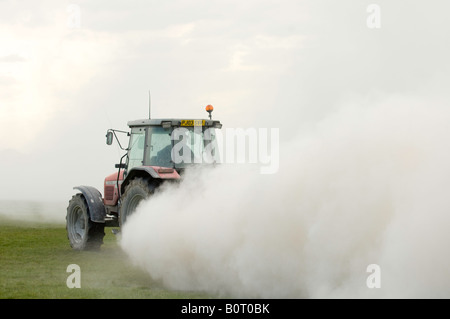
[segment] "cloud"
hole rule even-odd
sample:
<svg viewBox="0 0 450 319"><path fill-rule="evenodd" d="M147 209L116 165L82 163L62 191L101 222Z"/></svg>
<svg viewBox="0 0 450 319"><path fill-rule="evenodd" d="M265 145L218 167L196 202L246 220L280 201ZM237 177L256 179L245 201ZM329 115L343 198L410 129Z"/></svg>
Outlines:
<svg viewBox="0 0 450 319"><path fill-rule="evenodd" d="M0 114L1 121L0 132L2 136L6 136L8 132L16 130L16 134L7 139L1 139L0 147L6 148L10 147L22 151L28 148L32 147L49 121L62 112L69 114L70 110L66 108L67 102L77 92L98 72L101 65L108 62L108 53L114 50L114 43L110 41L108 36L103 34L95 34L86 30L75 32L62 25L58 26L44 26L36 28L29 28L25 26L15 27L10 26L2 28L1 35L6 48L20 53L4 55L0 60L0 75L3 84L7 86L2 95ZM33 127L33 134L28 133L29 127Z"/></svg>
<svg viewBox="0 0 450 319"><path fill-rule="evenodd" d="M67 22L70 17L67 6L55 1L47 1L41 7L31 2L19 5L3 2L1 38L4 44L0 50L0 57L23 57L23 62L0 62L0 76L3 88L0 103L1 134L0 149L10 148L37 156L41 165L55 166L62 170L63 162L87 168L68 177L67 188L73 183L93 183L101 188L102 177L113 170L120 153L115 149L104 149L104 131L110 127L125 129L127 120L147 117L148 89L152 92L152 117L205 117L204 105L215 105L214 118L221 119L226 127L284 127L279 136L284 141L299 131L304 131L345 103L359 101L364 104L393 94L434 90L435 95L445 99L448 80L448 47L443 39L449 27L444 18L446 3L430 4L413 1L406 5L380 0L382 23L380 30L371 30L366 27L367 7L371 2L288 1L212 2L207 1L150 3L146 1L136 1L132 4L116 2L80 2L81 28L67 28ZM46 161L45 155L52 151L55 158L68 153L66 160ZM92 152L97 155L95 161L91 160Z"/></svg>
<svg viewBox="0 0 450 319"><path fill-rule="evenodd" d="M9 63L22 62L27 60L23 57L17 54L9 54L11 55L1 56L0 59L0 63L4 62L5 63Z"/></svg>

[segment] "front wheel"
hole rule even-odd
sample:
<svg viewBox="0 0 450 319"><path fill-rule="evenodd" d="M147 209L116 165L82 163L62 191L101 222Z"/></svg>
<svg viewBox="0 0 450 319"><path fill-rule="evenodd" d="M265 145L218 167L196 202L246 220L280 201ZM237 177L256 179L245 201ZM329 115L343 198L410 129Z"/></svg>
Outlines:
<svg viewBox="0 0 450 319"><path fill-rule="evenodd" d="M104 223L95 223L90 219L89 214L88 206L85 199L81 193L73 196L69 203L67 210L66 223L67 236L72 248L78 250L82 250L99 249L103 243L104 233Z"/></svg>
<svg viewBox="0 0 450 319"><path fill-rule="evenodd" d="M143 178L136 178L130 182L125 191L121 199L121 203L119 212L120 218L120 225L123 226L130 215L134 212L141 201L149 197L153 192L156 186L152 184Z"/></svg>

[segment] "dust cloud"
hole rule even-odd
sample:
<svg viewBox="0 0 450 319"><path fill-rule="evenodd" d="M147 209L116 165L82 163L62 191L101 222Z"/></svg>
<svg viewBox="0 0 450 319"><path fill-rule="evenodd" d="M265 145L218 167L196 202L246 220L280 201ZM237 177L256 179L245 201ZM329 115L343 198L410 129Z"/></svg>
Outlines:
<svg viewBox="0 0 450 319"><path fill-rule="evenodd" d="M4 219L14 221L19 222L43 223L60 224L65 224L65 213L67 206L67 202L59 201L50 201L28 200L0 200L0 225Z"/></svg>
<svg viewBox="0 0 450 319"><path fill-rule="evenodd" d="M349 103L307 130L280 145L280 170L274 175L261 175L255 165L225 165L219 168L189 171L179 185L168 185L141 205L123 228L121 246L135 264L148 271L149 275L171 289L204 291L221 297L290 298L450 298L450 255L448 251L450 240L450 195L450 109L441 101L418 97L391 96L374 104L365 106ZM379 288L369 288L367 267L372 264L380 265Z"/></svg>

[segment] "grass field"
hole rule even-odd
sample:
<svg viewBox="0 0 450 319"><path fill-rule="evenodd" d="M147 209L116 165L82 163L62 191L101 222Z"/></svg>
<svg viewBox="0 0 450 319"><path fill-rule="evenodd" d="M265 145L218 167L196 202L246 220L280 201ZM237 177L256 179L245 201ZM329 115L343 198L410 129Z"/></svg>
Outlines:
<svg viewBox="0 0 450 319"><path fill-rule="evenodd" d="M0 298L25 299L38 298L42 299L83 298L162 298L166 299L179 298L210 298L209 296L192 292L169 291L165 289L157 282L153 281L147 273L130 264L125 254L119 246L116 238L111 232L109 228L105 229L105 242L100 251L75 251L70 248L66 235L65 225L27 223L0 218ZM69 275L66 268L71 264L76 264L80 266L81 274L81 288L67 288L66 281Z"/></svg>

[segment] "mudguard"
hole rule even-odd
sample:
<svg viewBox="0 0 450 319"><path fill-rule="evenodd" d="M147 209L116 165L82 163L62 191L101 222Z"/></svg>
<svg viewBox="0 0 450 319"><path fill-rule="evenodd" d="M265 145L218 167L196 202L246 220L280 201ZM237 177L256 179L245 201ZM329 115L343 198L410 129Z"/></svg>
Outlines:
<svg viewBox="0 0 450 319"><path fill-rule="evenodd" d="M80 190L85 198L89 209L89 213L90 219L94 222L101 223L105 223L105 219L106 211L103 202L102 196L100 192L96 188L89 186L78 186L73 188Z"/></svg>
<svg viewBox="0 0 450 319"><path fill-rule="evenodd" d="M179 179L180 177L176 170L169 168L160 167L156 166L139 166L131 169L128 173L121 186L121 193L123 194L127 185L128 185L131 180L137 176L147 176L153 179L158 179L162 180L167 179ZM161 172L167 169L172 170L169 172Z"/></svg>

